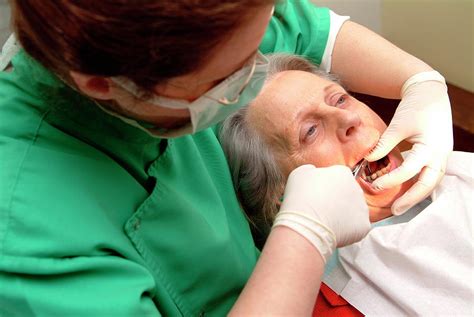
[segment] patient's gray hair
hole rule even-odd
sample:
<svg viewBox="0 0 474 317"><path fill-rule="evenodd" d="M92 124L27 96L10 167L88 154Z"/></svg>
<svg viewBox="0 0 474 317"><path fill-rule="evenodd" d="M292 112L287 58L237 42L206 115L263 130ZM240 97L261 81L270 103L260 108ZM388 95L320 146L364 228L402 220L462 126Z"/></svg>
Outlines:
<svg viewBox="0 0 474 317"><path fill-rule="evenodd" d="M253 230L258 230L260 234L266 235L269 230L280 205L280 199L283 194L286 182L286 178L279 167L270 147L250 124L246 118L248 107L244 107L226 119L222 124L219 135L220 141L227 157L235 189L241 204L249 220L254 226ZM320 70L313 64L302 57L284 54L269 55L269 70L266 81L271 81L277 73L290 70L306 71L332 81L337 81L335 76Z"/></svg>

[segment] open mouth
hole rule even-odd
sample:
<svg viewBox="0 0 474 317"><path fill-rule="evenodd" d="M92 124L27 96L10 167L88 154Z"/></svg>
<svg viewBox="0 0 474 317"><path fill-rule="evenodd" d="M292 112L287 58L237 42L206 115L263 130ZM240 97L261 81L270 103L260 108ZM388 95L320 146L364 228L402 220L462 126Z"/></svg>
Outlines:
<svg viewBox="0 0 474 317"><path fill-rule="evenodd" d="M390 152L388 155L375 162L370 162L360 171L359 175L356 179L357 181L365 192L374 195L380 195L382 192L382 190L373 188L371 183L378 178L394 170L398 166L398 161L395 155Z"/></svg>
<svg viewBox="0 0 474 317"><path fill-rule="evenodd" d="M360 176L362 179L368 182L372 182L378 178L390 172L391 170L392 165L388 155L374 162L368 162L368 164L362 170Z"/></svg>
<svg viewBox="0 0 474 317"><path fill-rule="evenodd" d="M354 176L361 164L368 163L360 169L357 173L357 178L361 178L366 182L371 183L378 178L388 173L394 169L395 165L390 157L390 154L376 161L372 162L367 162L363 159L356 164L353 169Z"/></svg>

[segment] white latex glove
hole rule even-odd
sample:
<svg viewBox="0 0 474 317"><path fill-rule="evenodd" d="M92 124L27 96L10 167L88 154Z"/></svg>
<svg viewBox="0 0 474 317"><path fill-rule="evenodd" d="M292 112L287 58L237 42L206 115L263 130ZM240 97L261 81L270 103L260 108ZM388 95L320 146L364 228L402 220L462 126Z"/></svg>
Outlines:
<svg viewBox="0 0 474 317"><path fill-rule="evenodd" d="M370 228L368 207L360 187L356 182L349 168L342 166L333 166L326 168L317 168L312 165L304 165L293 170L288 179L285 190L283 202L274 222L274 226L286 226L300 234L312 243L321 254L325 262L330 257L335 248L343 246L359 241L367 234Z"/></svg>
<svg viewBox="0 0 474 317"><path fill-rule="evenodd" d="M385 156L399 143L404 140L414 144L401 166L389 173L375 180L372 185L378 189L390 188L406 181L419 173L417 181L405 194L394 202L391 209L394 215L402 214L414 205L428 196L441 180L444 175L448 157L453 148L453 138L451 108L444 77L435 71L429 71L416 74L408 79L403 86L401 93L402 99L387 129L383 134L374 150L365 158L369 161L375 161Z"/></svg>

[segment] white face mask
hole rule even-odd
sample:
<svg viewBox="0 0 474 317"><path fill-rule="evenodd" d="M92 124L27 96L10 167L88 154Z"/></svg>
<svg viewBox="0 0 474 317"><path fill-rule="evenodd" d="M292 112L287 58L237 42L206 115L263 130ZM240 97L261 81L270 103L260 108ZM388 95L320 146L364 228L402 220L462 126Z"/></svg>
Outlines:
<svg viewBox="0 0 474 317"><path fill-rule="evenodd" d="M172 138L201 131L224 120L228 116L249 103L255 98L261 89L266 77L268 66L268 59L258 51L255 58L253 58L244 67L237 71L193 102L189 102L185 100L173 99L162 97L156 95L143 102L166 108L177 109L188 109L191 117L191 123L178 129L164 129L129 118L124 117L116 113L101 107L104 111L121 119L127 123L137 127L145 131L150 135L162 138ZM132 82L126 78L116 77L111 79L122 88L139 99L140 93L139 88Z"/></svg>

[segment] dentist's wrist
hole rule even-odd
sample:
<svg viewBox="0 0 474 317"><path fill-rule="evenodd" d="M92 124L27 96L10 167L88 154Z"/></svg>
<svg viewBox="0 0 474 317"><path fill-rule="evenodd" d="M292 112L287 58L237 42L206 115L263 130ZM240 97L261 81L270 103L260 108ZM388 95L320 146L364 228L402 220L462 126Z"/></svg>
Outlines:
<svg viewBox="0 0 474 317"><path fill-rule="evenodd" d="M302 236L310 242L317 250L319 252L325 263L331 256L337 245L336 236L332 230L317 220L301 212L295 211L280 211L277 216L272 227L283 226L288 227Z"/></svg>
<svg viewBox="0 0 474 317"><path fill-rule="evenodd" d="M419 83L430 81L436 81L446 85L446 82L444 77L438 72L434 70L430 71L426 71L418 73L412 76L406 80L401 89L401 94L402 98L404 97L407 92L407 91L410 87Z"/></svg>

